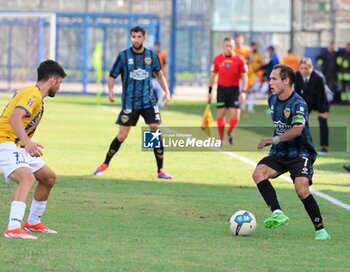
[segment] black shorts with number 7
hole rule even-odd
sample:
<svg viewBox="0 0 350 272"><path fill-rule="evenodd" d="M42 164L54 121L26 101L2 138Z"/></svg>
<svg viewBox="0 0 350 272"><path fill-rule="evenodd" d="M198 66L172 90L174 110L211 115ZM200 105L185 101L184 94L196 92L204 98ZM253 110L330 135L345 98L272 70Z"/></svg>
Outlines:
<svg viewBox="0 0 350 272"><path fill-rule="evenodd" d="M313 167L313 161L306 157L288 158L284 158L273 156L268 156L260 160L258 164L259 165L263 164L271 168L281 174L289 172L294 184L295 178L300 177L305 177L309 179L309 185L312 185Z"/></svg>

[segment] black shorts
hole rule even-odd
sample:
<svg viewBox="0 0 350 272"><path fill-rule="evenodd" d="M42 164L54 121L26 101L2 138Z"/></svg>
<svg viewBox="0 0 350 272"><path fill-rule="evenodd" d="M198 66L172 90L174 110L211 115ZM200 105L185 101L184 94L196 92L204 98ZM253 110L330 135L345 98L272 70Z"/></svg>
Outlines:
<svg viewBox="0 0 350 272"><path fill-rule="evenodd" d="M125 126L136 126L137 123L140 115L144 118L146 124L151 124L155 123L160 124L161 122L161 117L160 112L158 106L154 106L146 109L136 110L131 110L125 109L120 112L116 122L117 124Z"/></svg>
<svg viewBox="0 0 350 272"><path fill-rule="evenodd" d="M239 86L225 87L219 85L217 89L217 108L224 108L222 107L229 108L239 108L240 104L239 103Z"/></svg>
<svg viewBox="0 0 350 272"><path fill-rule="evenodd" d="M309 179L309 185L312 185L313 167L313 161L305 157L289 158L283 158L272 156L268 156L263 158L263 159L259 161L258 165L263 164L273 169L281 174L289 172L294 184L295 178L300 177L305 177Z"/></svg>

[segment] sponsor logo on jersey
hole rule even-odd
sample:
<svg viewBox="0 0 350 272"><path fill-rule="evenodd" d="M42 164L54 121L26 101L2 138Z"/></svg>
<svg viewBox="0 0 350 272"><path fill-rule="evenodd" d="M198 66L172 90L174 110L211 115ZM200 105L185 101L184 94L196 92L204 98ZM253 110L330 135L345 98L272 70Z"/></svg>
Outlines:
<svg viewBox="0 0 350 272"><path fill-rule="evenodd" d="M152 59L150 57L146 57L144 60L144 62L148 65L152 63Z"/></svg>
<svg viewBox="0 0 350 272"><path fill-rule="evenodd" d="M301 114L304 115L305 114L305 110L304 107L300 106L302 107L299 107L296 111L297 114Z"/></svg>
<svg viewBox="0 0 350 272"><path fill-rule="evenodd" d="M134 62L133 58L129 58L128 60L128 64L134 64Z"/></svg>
<svg viewBox="0 0 350 272"><path fill-rule="evenodd" d="M135 80L144 80L148 78L149 78L149 72L140 68L137 69L133 71L130 71L130 78L134 79Z"/></svg>
<svg viewBox="0 0 350 272"><path fill-rule="evenodd" d="M274 122L274 127L277 134L277 135L281 135L282 134L287 130L291 128L291 126L281 122L282 121L276 121L278 122Z"/></svg>

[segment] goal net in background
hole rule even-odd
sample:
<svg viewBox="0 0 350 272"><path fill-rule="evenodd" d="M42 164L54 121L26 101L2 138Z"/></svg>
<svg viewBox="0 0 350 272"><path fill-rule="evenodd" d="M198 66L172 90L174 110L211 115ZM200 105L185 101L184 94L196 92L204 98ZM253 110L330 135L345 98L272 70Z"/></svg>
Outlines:
<svg viewBox="0 0 350 272"><path fill-rule="evenodd" d="M39 63L45 59L55 59L56 23L56 17L55 13L41 12L8 12L4 11L0 13L0 52L2 52L0 59L0 90L11 92L15 90L31 84L36 80L36 69Z"/></svg>
<svg viewBox="0 0 350 272"><path fill-rule="evenodd" d="M146 46L152 49L154 41L160 41L161 22L156 14L124 14L106 13L32 12L11 11L13 12L0 11L0 49L3 54L0 57L0 91L13 91L35 82L36 78L36 69L39 63L48 58L58 61L65 70L68 75L61 87L61 92L86 93L96 93L105 92L105 80L118 52L130 46L129 31L132 26L139 25L145 28L147 35ZM99 55L99 65L93 65L93 55ZM100 54L94 54L96 48L100 48Z"/></svg>

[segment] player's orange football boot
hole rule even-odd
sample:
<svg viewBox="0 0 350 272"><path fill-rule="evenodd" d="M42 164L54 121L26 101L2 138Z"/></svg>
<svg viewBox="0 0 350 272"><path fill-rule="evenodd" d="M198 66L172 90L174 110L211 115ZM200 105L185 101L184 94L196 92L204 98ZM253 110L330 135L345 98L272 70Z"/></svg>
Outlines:
<svg viewBox="0 0 350 272"><path fill-rule="evenodd" d="M95 170L93 174L96 176L100 176L101 175L107 170L108 166L108 165L104 163L102 164Z"/></svg>
<svg viewBox="0 0 350 272"><path fill-rule="evenodd" d="M173 179L174 177L166 172L165 169L161 168L159 172L158 173L158 178L161 179Z"/></svg>
<svg viewBox="0 0 350 272"><path fill-rule="evenodd" d="M12 238L29 239L34 239L32 240L38 239L37 237L26 233L25 231L20 228L15 228L17 229L6 229L5 234L4 232L4 237L8 238Z"/></svg>
<svg viewBox="0 0 350 272"><path fill-rule="evenodd" d="M34 225L30 225L26 220L23 227L25 231L32 232L38 232L45 233L56 234L57 232L57 231L47 228L46 226L40 223Z"/></svg>

